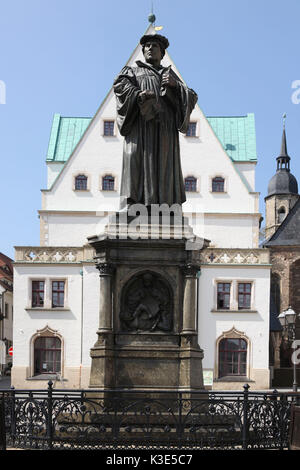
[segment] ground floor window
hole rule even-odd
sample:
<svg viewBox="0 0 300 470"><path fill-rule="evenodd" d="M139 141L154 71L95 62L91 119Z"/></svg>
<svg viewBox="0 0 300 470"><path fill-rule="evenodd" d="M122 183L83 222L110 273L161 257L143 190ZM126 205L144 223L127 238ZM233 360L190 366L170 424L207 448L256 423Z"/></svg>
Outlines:
<svg viewBox="0 0 300 470"><path fill-rule="evenodd" d="M38 337L34 343L34 375L44 374L61 373L61 340L56 337Z"/></svg>
<svg viewBox="0 0 300 470"><path fill-rule="evenodd" d="M225 338L220 341L219 346L219 377L230 376L241 376L246 375L247 357L247 343L244 339L238 338Z"/></svg>

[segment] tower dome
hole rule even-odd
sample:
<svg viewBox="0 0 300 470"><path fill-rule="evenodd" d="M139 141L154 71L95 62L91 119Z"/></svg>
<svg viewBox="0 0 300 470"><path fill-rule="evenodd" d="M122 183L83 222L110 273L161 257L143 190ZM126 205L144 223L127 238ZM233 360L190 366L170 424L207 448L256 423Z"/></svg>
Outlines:
<svg viewBox="0 0 300 470"><path fill-rule="evenodd" d="M284 194L298 194L298 184L296 178L291 174L290 169L290 158L287 153L287 146L286 139L285 126L283 130L281 149L280 155L277 158L277 170L275 174L271 179L268 185L268 196Z"/></svg>

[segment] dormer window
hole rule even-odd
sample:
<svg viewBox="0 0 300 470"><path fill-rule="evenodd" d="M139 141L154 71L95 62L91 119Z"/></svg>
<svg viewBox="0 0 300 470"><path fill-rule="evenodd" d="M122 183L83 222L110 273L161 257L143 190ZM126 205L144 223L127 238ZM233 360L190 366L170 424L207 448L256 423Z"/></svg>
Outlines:
<svg viewBox="0 0 300 470"><path fill-rule="evenodd" d="M225 182L224 178L218 176L212 179L212 192L223 192L225 191L224 186L225 188Z"/></svg>
<svg viewBox="0 0 300 470"><path fill-rule="evenodd" d="M190 192L196 192L197 190L197 179L195 177L191 176L185 178L185 191Z"/></svg>
<svg viewBox="0 0 300 470"><path fill-rule="evenodd" d="M87 180L88 180L87 176L81 174L75 177L75 190L87 190Z"/></svg>
<svg viewBox="0 0 300 470"><path fill-rule="evenodd" d="M115 180L114 176L110 175L105 175L102 179L102 190L110 191L114 191L115 187Z"/></svg>

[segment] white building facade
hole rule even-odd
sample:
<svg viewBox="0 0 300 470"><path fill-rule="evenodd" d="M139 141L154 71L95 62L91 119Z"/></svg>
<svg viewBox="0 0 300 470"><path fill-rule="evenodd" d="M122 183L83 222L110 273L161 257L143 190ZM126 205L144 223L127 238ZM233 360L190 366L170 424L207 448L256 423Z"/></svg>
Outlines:
<svg viewBox="0 0 300 470"><path fill-rule="evenodd" d="M85 118L54 116L47 157L48 187L42 191L42 207L40 211L40 247L16 247L14 269L14 354L11 384L18 388L45 388L49 379L55 379L55 387L88 388L91 361L90 350L96 341L99 321L99 275L93 260L93 252L87 243L87 237L100 233L107 221L107 217L119 209L123 138L118 132L116 124L116 108L114 95L111 89L93 118ZM189 135L180 135L182 169L186 185L187 202L183 206L183 212L190 220L196 234L211 241L202 254L202 265L198 280L198 304L199 344L204 350L203 368L207 387L215 389L239 389L248 381L252 389L269 388L269 370L268 361L270 268L268 250L258 248L259 228L259 195L255 190L256 154L254 116L250 114L239 117L206 117L197 104L191 116ZM144 59L139 45L126 65L134 65L135 61ZM171 65L175 72L181 76L166 52L162 65Z"/></svg>

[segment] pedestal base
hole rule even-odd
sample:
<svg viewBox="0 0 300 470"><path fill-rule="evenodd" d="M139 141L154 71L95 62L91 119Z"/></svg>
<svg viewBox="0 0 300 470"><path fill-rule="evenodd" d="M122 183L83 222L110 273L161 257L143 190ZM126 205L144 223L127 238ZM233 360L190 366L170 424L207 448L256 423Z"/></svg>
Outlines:
<svg viewBox="0 0 300 470"><path fill-rule="evenodd" d="M186 390L195 391L204 389L203 383L202 364L203 352L198 345L196 336L174 335L129 334L124 335L116 334L113 342L109 341L104 344L95 345L91 350L92 364L90 380L90 387L105 389L122 389L143 391L166 390L171 391Z"/></svg>
<svg viewBox="0 0 300 470"><path fill-rule="evenodd" d="M167 226L160 220L157 225L149 223L151 219L144 221L139 232L121 222L119 215L112 219L101 235L89 238L89 242L96 251L96 265L100 273L100 296L106 300L100 303L100 311L98 341L91 350L92 363L90 381L90 387L107 390L166 391L198 391L204 389L203 383L202 364L203 352L197 343L197 274L199 270L200 251L207 246L208 241L195 237L185 218L177 218ZM193 249L187 249L187 242L193 242ZM141 235L134 238L134 233Z"/></svg>

